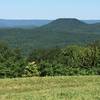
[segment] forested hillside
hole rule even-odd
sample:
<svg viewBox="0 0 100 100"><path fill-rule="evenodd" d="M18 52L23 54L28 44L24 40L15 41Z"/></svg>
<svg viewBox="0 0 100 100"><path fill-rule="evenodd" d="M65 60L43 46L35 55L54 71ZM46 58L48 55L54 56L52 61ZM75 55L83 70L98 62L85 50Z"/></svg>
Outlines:
<svg viewBox="0 0 100 100"><path fill-rule="evenodd" d="M11 28L0 29L0 40L2 41L6 41L12 47L18 47L22 49L23 49L24 52L28 52L30 49L43 48L50 48L58 46L58 47L62 47L68 44L82 44L95 40L99 40L100 38L100 24L87 24L76 19L68 19L64 18L66 19L58 19L48 24L34 29L30 28L32 29Z"/></svg>
<svg viewBox="0 0 100 100"><path fill-rule="evenodd" d="M59 47L47 49L36 49L31 51L26 57L22 55L21 50L17 48L15 49L10 48L8 45L1 43L0 46L0 78L5 78L7 77L11 78L18 77L26 77L39 76L43 77L44 76L66 76L71 75L69 76L76 75L100 75L100 42L96 41L93 42L84 46L72 45L66 46L62 48L57 48Z"/></svg>
<svg viewBox="0 0 100 100"><path fill-rule="evenodd" d="M0 29L0 41L1 39L0 48L0 76L1 78L10 77L22 77L41 76L53 76L80 75L100 75L100 42L97 40L100 40L100 25L99 23L93 24L87 24L76 19L58 19L46 25L33 29L10 28Z"/></svg>

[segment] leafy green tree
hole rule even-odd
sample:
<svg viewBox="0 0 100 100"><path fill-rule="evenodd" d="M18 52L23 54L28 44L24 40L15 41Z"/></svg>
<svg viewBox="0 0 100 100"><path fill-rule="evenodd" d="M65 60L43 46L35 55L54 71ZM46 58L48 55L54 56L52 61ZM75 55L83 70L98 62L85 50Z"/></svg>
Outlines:
<svg viewBox="0 0 100 100"><path fill-rule="evenodd" d="M17 53L17 50L14 50L10 48L5 44L0 44L0 77L22 77L23 70L25 67L26 63L24 58L22 57L20 52L22 51L18 51Z"/></svg>
<svg viewBox="0 0 100 100"><path fill-rule="evenodd" d="M24 76L23 74L24 78L26 75L26 77L39 76L40 74L39 70L39 66L34 62L31 62L30 64L29 62L24 71Z"/></svg>

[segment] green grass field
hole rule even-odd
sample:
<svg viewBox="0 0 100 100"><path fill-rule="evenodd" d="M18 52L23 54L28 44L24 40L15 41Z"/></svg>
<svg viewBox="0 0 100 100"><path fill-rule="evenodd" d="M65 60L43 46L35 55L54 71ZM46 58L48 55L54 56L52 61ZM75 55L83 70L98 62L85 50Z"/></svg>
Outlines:
<svg viewBox="0 0 100 100"><path fill-rule="evenodd" d="M67 76L69 77L49 77L41 78L37 77L29 78L25 78L7 79L1 79L0 82L0 100L100 100L100 77L98 76L77 76L71 77Z"/></svg>

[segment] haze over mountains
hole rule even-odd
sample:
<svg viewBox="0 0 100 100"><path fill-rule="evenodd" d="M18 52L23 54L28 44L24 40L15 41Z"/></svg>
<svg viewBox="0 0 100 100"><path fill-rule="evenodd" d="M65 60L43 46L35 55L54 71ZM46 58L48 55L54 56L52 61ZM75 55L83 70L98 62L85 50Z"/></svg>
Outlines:
<svg viewBox="0 0 100 100"><path fill-rule="evenodd" d="M36 19L32 20L20 20L22 19L18 20L8 20L0 19L0 28L30 28L44 25L49 23L50 22L52 21L50 20L34 20Z"/></svg>
<svg viewBox="0 0 100 100"><path fill-rule="evenodd" d="M33 28L34 27L35 28L36 27L45 25L53 21L54 20L38 20L34 19L30 20L20 20L22 19L19 20L15 19L17 20L12 19L14 20L4 19L0 19L0 28ZM88 24L100 23L100 20L80 20Z"/></svg>
<svg viewBox="0 0 100 100"><path fill-rule="evenodd" d="M91 24L100 23L100 20L81 20L84 22L88 24Z"/></svg>
<svg viewBox="0 0 100 100"><path fill-rule="evenodd" d="M90 42L94 40L100 40L100 23L90 24L88 24L84 22L77 19L71 18L61 18L56 20L49 22L51 21L44 21L47 22L43 25L35 28L28 29L30 28L21 29L17 28L1 28L0 31L0 40L4 40L13 47L18 47L22 48L24 52L25 52L32 49L41 48L48 48L57 47L55 46L61 47L65 46L69 44L83 44L87 42Z"/></svg>

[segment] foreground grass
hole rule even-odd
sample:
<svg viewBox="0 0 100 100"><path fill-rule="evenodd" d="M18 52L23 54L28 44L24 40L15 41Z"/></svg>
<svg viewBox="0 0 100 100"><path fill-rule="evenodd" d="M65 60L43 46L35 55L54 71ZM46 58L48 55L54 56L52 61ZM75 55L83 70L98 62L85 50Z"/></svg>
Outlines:
<svg viewBox="0 0 100 100"><path fill-rule="evenodd" d="M83 77L81 76L77 76L75 77L47 77L43 78L35 77L31 78L7 79L1 79L0 82L0 100L100 100L100 77L98 76L87 76Z"/></svg>

